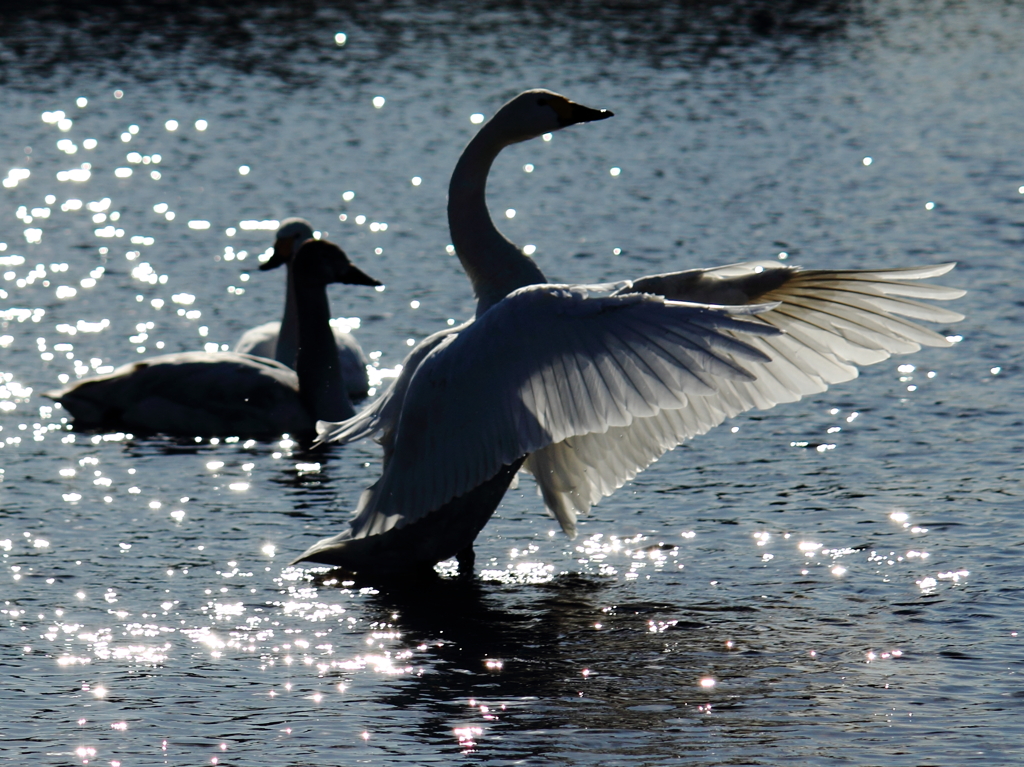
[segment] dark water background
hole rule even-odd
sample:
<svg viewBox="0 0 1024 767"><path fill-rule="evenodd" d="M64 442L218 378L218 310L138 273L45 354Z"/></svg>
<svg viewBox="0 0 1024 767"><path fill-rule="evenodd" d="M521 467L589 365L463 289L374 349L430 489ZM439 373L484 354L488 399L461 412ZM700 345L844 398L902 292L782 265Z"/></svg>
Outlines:
<svg viewBox="0 0 1024 767"><path fill-rule="evenodd" d="M1024 251L1024 9L1012 3L539 3L207 4L32 3L0 9L0 177L22 168L31 174L0 191L0 555L0 755L17 764L185 765L465 764L594 765L1011 765L1024 759L1022 418L1020 261ZM885 267L958 260L945 283L968 289L955 347L888 361L820 397L742 417L675 451L595 509L573 543L555 531L528 479L509 496L478 542L478 579L387 590L313 580L283 563L344 523L360 492L379 472L379 449L365 442L310 457L288 443L209 443L68 433L41 393L78 374L157 353L233 343L239 332L280 312L284 277L253 268L272 233L239 224L305 215L388 289L331 288L335 316L360 319L358 335L381 369L399 364L409 343L473 312L469 285L446 250L446 180L474 125L521 89L543 85L617 117L507 149L494 166L490 207L511 239L529 245L551 280L589 282L788 253L788 262L813 267ZM88 180L56 180L88 162Z"/></svg>

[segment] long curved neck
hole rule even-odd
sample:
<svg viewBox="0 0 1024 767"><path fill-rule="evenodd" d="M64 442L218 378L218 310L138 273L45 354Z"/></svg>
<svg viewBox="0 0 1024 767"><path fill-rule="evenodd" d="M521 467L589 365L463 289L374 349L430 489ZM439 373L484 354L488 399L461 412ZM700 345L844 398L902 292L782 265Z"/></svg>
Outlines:
<svg viewBox="0 0 1024 767"><path fill-rule="evenodd" d="M295 284L291 263L289 262L285 265L287 277L286 286L286 298L284 312L279 331L275 352L274 359L291 368L295 369L299 342L299 329L298 306Z"/></svg>
<svg viewBox="0 0 1024 767"><path fill-rule="evenodd" d="M448 200L448 219L453 244L478 300L477 317L512 291L527 285L547 282L537 265L499 232L491 220L486 203L486 181L491 166L498 153L511 142L503 137L499 125L492 119L477 133L464 150L451 177Z"/></svg>
<svg viewBox="0 0 1024 767"><path fill-rule="evenodd" d="M317 420L338 421L352 417L355 412L348 398L341 372L336 343L330 323L330 309L325 285L304 278L300 271L294 280L298 328L298 344L295 368L298 375L300 397L312 417Z"/></svg>

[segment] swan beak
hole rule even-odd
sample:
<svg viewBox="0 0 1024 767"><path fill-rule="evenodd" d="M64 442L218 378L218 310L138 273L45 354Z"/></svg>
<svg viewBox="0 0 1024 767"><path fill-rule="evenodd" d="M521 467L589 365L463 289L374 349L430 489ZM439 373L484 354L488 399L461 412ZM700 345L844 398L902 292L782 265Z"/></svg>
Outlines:
<svg viewBox="0 0 1024 767"><path fill-rule="evenodd" d="M603 109L593 109L577 103L568 101L569 108L566 113L559 114L559 121L563 127L586 122L598 121L612 117L615 114L609 110Z"/></svg>
<svg viewBox="0 0 1024 767"><path fill-rule="evenodd" d="M273 252L270 259L260 265L259 270L264 271L274 269L288 263L292 254L292 238L280 238L275 241Z"/></svg>
<svg viewBox="0 0 1024 767"><path fill-rule="evenodd" d="M377 287L382 285L383 283L369 276L353 265L350 264L345 272L339 282L347 284L361 285Z"/></svg>

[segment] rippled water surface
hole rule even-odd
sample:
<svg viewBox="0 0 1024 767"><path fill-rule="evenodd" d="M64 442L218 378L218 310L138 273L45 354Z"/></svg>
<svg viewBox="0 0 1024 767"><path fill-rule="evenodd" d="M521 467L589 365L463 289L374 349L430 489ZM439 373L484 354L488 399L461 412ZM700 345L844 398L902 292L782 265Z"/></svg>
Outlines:
<svg viewBox="0 0 1024 767"><path fill-rule="evenodd" d="M183 765L466 764L1016 765L1024 758L1022 424L1020 262L1024 251L1023 12L1009 3L703 5L694 10L635 5L455 4L72 6L42 3L0 18L0 435L0 753L19 764ZM388 290L332 286L333 315L348 319L381 371L395 367L413 342L474 310L469 285L446 250L446 177L476 125L519 89L548 86L617 117L507 149L491 176L490 209L512 240L536 246L535 258L552 280L591 282L752 258L780 258L809 267L885 267L958 260L944 282L970 291L957 305L968 319L939 331L963 341L881 364L822 396L741 417L672 453L595 509L571 543L545 514L529 479L511 492L478 541L478 577L459 581L446 567L436 582L378 589L284 566L316 539L337 532L379 469L379 447L368 442L308 455L290 442L182 441L74 433L42 392L105 367L163 352L230 346L242 330L279 314L284 275L254 269L280 218L303 214Z"/></svg>

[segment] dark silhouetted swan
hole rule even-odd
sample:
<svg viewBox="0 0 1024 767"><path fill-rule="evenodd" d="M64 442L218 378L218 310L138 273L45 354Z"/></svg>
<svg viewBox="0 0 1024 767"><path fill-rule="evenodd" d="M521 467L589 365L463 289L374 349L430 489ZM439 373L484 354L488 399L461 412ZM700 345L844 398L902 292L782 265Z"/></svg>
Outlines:
<svg viewBox="0 0 1024 767"><path fill-rule="evenodd" d="M289 218L282 221L275 236L274 255L259 267L262 272L282 265L286 266L286 301L282 320L268 322L245 331L234 347L235 352L274 359L291 368L295 367L299 340L296 292L291 265L293 256L304 242L313 237L313 230L308 221L300 218ZM358 401L366 397L369 386L367 371L368 360L358 342L353 335L338 328L333 328L341 372L350 400Z"/></svg>
<svg viewBox="0 0 1024 767"><path fill-rule="evenodd" d="M46 395L58 401L74 418L78 429L115 429L139 433L161 433L184 436L250 436L271 438L283 434L312 435L317 419L345 419L354 413L341 378L334 337L329 324L330 313L326 289L329 283L380 285L351 264L345 253L334 243L309 239L296 253L292 270L297 301L300 342L296 370L266 358L232 352L185 352L154 357L127 364L109 374L81 380Z"/></svg>

